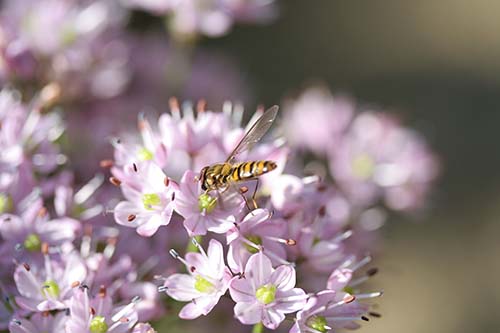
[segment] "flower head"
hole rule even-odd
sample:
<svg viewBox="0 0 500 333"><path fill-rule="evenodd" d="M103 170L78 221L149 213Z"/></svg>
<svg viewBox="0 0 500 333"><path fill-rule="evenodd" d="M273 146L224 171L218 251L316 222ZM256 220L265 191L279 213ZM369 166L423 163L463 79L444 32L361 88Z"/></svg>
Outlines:
<svg viewBox="0 0 500 333"><path fill-rule="evenodd" d="M169 276L166 280L162 289L171 297L179 301L190 302L184 306L179 315L182 319L193 319L203 315L207 315L214 307L218 302L220 298L227 291L232 275L229 270L225 265L224 261L223 246L217 241L212 239L209 244L207 253L199 246L200 253L190 252L186 254L185 259L180 258L176 252L172 252L174 256L182 260L188 270L189 274L176 274Z"/></svg>
<svg viewBox="0 0 500 333"><path fill-rule="evenodd" d="M169 225L174 208L174 202L176 195L176 184L170 180L156 164L152 163L142 165L138 166L134 164L132 170L123 180L119 180L123 194L127 200L117 204L114 210L114 216L117 223L124 226L136 228L137 233L142 236L149 237L156 233L160 226Z"/></svg>
<svg viewBox="0 0 500 333"><path fill-rule="evenodd" d="M244 201L240 194L233 189L229 189L223 193L211 194L213 193L203 191L197 179L197 174L191 171L186 171L181 181L178 195L176 201L176 210L184 219L184 226L190 236L203 235L210 231L216 233L224 233L231 229L244 208Z"/></svg>
<svg viewBox="0 0 500 333"><path fill-rule="evenodd" d="M261 251L251 256L247 263L245 268L244 277L236 277L231 281L230 288L230 293L232 298L236 303L234 310L235 315L238 320L244 324L256 324L260 322L265 326L271 329L276 329L285 318L285 314L294 312L302 309L306 303L307 295L301 288L294 288L296 283L295 274L295 269L289 265L284 265L280 266L276 269L273 268L270 260Z"/></svg>

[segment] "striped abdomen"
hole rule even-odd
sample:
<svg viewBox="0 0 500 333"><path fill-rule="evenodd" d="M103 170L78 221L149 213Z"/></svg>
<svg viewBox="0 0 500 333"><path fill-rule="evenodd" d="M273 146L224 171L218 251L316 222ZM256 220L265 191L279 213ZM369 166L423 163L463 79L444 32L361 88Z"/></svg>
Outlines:
<svg viewBox="0 0 500 333"><path fill-rule="evenodd" d="M277 167L276 163L272 161L251 161L247 162L244 162L236 164L232 167L230 177L231 181L235 182L253 179L273 170Z"/></svg>

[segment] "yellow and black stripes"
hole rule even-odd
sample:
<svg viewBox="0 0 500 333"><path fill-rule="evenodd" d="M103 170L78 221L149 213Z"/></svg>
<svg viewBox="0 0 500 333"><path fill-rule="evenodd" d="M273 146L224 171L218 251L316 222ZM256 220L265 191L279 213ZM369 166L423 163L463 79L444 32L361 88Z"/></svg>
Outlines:
<svg viewBox="0 0 500 333"><path fill-rule="evenodd" d="M232 165L228 163L216 164L203 168L200 174L201 185L203 190L214 190L226 188L230 182L237 182L254 179L268 172L273 170L277 167L275 162L271 161L248 161Z"/></svg>

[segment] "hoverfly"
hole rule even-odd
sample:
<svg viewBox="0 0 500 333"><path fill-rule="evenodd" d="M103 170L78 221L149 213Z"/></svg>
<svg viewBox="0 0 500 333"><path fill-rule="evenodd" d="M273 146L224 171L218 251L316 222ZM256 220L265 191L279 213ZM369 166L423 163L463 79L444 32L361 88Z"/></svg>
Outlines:
<svg viewBox="0 0 500 333"><path fill-rule="evenodd" d="M277 167L276 163L272 161L250 161L235 163L236 156L249 149L260 140L269 129L276 117L279 108L275 105L265 111L261 117L252 125L228 157L225 162L206 166L201 171L199 177L202 189L207 193L212 190L220 190L224 191L234 183L256 179L260 176L273 170Z"/></svg>

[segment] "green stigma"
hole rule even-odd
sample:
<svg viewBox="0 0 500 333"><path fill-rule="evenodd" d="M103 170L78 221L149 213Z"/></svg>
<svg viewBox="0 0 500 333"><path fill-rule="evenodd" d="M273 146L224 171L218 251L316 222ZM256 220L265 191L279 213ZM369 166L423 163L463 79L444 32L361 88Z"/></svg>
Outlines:
<svg viewBox="0 0 500 333"><path fill-rule="evenodd" d="M102 316L96 316L91 320L90 325L90 332L93 333L106 333L108 330L108 326L105 321L105 318Z"/></svg>
<svg viewBox="0 0 500 333"><path fill-rule="evenodd" d="M58 285L55 281L51 280L48 280L43 284L42 289L42 293L43 295L47 295L53 298L57 298L60 294L60 289Z"/></svg>
<svg viewBox="0 0 500 333"><path fill-rule="evenodd" d="M217 199L212 197L205 193L201 195L200 194L198 201L200 213L206 210L207 213L211 213L214 209L216 207Z"/></svg>
<svg viewBox="0 0 500 333"><path fill-rule="evenodd" d="M260 236L256 235L249 235L251 236L246 236L246 239L253 243L257 245L262 245L262 240ZM247 243L244 243L244 245L247 250L248 251L253 254L259 252L259 249Z"/></svg>
<svg viewBox="0 0 500 333"><path fill-rule="evenodd" d="M306 323L307 326L317 331L324 333L328 331L327 321L326 321L325 317L321 316L313 316L308 319Z"/></svg>
<svg viewBox="0 0 500 333"><path fill-rule="evenodd" d="M354 175L358 178L362 180L366 180L372 176L375 168L375 163L371 156L367 154L360 154L353 159L352 164L352 168Z"/></svg>
<svg viewBox="0 0 500 333"><path fill-rule="evenodd" d="M342 290L347 293L352 295L354 294L354 290L353 288L349 286L345 286Z"/></svg>
<svg viewBox="0 0 500 333"><path fill-rule="evenodd" d="M211 293L214 289L215 286L210 282L201 276L199 275L198 274L195 278L195 282L194 286L196 290L202 293Z"/></svg>
<svg viewBox="0 0 500 333"><path fill-rule="evenodd" d="M11 209L12 205L12 200L6 195L2 193L0 193L0 213L3 213Z"/></svg>
<svg viewBox="0 0 500 333"><path fill-rule="evenodd" d="M23 244L25 249L31 252L36 252L40 251L41 247L41 241L38 235L33 233L31 234L29 234L25 239Z"/></svg>
<svg viewBox="0 0 500 333"><path fill-rule="evenodd" d="M153 159L154 157L153 153L149 150L146 148L144 147L140 149L138 153L138 158L142 161L149 161Z"/></svg>
<svg viewBox="0 0 500 333"><path fill-rule="evenodd" d="M160 197L158 194L152 193L148 193L150 194L143 194L142 199L143 204L145 209L149 210L153 210L153 206L160 205L161 201Z"/></svg>
<svg viewBox="0 0 500 333"><path fill-rule="evenodd" d="M258 300L262 303L264 304L268 304L274 301L277 288L275 285L269 284L271 285L265 285L258 288L255 295L257 299Z"/></svg>

